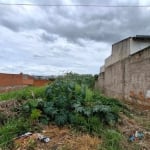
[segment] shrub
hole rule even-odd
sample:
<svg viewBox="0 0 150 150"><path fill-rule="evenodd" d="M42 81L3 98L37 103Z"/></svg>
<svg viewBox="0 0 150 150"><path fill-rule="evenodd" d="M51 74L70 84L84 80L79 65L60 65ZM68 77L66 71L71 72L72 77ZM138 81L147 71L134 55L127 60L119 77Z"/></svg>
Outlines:
<svg viewBox="0 0 150 150"><path fill-rule="evenodd" d="M28 102L22 107L24 111L25 114L33 114L33 108L34 110L38 109L41 112L39 117L38 117L41 121L46 123L50 121L55 122L57 125L62 126L66 124L74 124L78 126L84 126L89 132L98 130L98 128L93 126L92 123L93 121L98 127L98 124L103 124L114 125L117 121L119 116L118 113L121 109L121 103L116 100L111 101L108 99L99 95L91 90L85 85L80 85L77 83L73 81L67 80L58 80L53 83L46 88L45 94L46 100L39 100L41 101L33 100Z"/></svg>

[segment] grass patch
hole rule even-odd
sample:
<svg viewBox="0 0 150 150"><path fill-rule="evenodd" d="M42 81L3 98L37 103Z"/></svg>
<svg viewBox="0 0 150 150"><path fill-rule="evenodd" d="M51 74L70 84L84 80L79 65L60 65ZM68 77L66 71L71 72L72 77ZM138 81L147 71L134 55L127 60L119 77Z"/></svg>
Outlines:
<svg viewBox="0 0 150 150"><path fill-rule="evenodd" d="M145 116L147 115L143 116L145 115L134 115L134 117L133 117L139 125L143 126L143 127L149 131L150 131L150 119L146 119L149 118L150 118L150 113L149 111L149 115Z"/></svg>
<svg viewBox="0 0 150 150"><path fill-rule="evenodd" d="M7 149L8 149L9 146L12 146L13 140L13 138L17 137L17 136L26 132L30 130L31 128L31 127L28 121L23 118L18 118L20 119L13 119L8 121L5 125L0 128L0 148Z"/></svg>
<svg viewBox="0 0 150 150"><path fill-rule="evenodd" d="M15 99L18 100L22 99L27 100L25 99L40 98L44 98L45 96L45 89L46 87L44 86L42 87L26 87L22 89L16 91L12 91L5 93L0 94L0 101L7 100Z"/></svg>
<svg viewBox="0 0 150 150"><path fill-rule="evenodd" d="M123 150L121 146L120 141L122 140L123 136L121 135L122 134L113 129L105 129L103 133L103 144L101 145L100 150Z"/></svg>

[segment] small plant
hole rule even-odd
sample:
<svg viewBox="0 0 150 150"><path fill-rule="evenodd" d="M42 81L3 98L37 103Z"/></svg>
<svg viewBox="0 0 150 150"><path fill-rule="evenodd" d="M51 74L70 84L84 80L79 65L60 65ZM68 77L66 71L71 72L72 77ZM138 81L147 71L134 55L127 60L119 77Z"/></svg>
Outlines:
<svg viewBox="0 0 150 150"><path fill-rule="evenodd" d="M30 139L28 142L27 146L26 147L27 150L35 150L36 148L36 144L37 144L35 140L34 139Z"/></svg>
<svg viewBox="0 0 150 150"><path fill-rule="evenodd" d="M40 99L32 99L30 100L29 100L19 108L19 110L23 116L30 116L33 115L31 116L38 115L41 111L38 109L37 108L38 106L42 100Z"/></svg>
<svg viewBox="0 0 150 150"><path fill-rule="evenodd" d="M103 125L98 117L91 117L87 119L87 124L88 132L95 135L101 135L101 134L103 130Z"/></svg>
<svg viewBox="0 0 150 150"><path fill-rule="evenodd" d="M38 109L32 109L31 116L30 115L31 120L38 120L41 115L41 111Z"/></svg>
<svg viewBox="0 0 150 150"><path fill-rule="evenodd" d="M104 141L102 145L101 146L100 150L104 150L102 149L104 148L108 150L117 150L122 149L120 144L120 140L121 141L123 137L120 133L115 130L111 129L107 129L109 130L105 130L103 136Z"/></svg>
<svg viewBox="0 0 150 150"><path fill-rule="evenodd" d="M6 124L0 128L0 148L5 148L9 146L11 143L12 145L13 140L12 142L13 138L14 138L21 134L22 134L30 130L30 126L31 127L28 121L29 120L26 120L22 118L17 119L16 117L16 119L8 120Z"/></svg>

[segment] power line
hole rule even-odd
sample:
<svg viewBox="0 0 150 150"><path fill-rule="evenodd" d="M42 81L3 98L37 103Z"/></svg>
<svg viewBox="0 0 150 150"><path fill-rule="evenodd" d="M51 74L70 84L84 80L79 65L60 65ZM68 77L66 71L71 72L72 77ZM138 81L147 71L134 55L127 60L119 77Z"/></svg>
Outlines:
<svg viewBox="0 0 150 150"><path fill-rule="evenodd" d="M37 7L35 6L48 7L119 7L117 8L122 7L150 7L150 5L107 5L93 4L90 5L86 4L70 4L72 5L66 4L37 4L23 3L0 3L0 5L9 6L33 6Z"/></svg>

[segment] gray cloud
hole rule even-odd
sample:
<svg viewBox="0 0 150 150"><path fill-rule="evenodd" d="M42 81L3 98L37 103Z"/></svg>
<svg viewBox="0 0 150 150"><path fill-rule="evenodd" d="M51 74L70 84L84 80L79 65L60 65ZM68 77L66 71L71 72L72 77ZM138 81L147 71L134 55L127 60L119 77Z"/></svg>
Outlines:
<svg viewBox="0 0 150 150"><path fill-rule="evenodd" d="M41 29L47 32L42 35L42 39L46 41L49 40L54 40L54 37L50 36L51 34L55 34L67 39L68 41L72 41L77 42L80 38L89 40L102 41L111 42L115 41L119 38L120 39L124 36L128 36L128 34L132 34L135 32L139 32L138 30L139 28L146 29L142 26L142 22L146 22L146 26L149 31L149 16L147 15L144 16L145 12L143 12L141 8L93 8L95 7L87 8L77 7L73 8L63 7L49 7L32 7L28 10L33 12L33 14L29 13L25 13L26 9L24 7L18 14L15 6L10 9L9 13L3 13L3 18L2 16L0 20L0 24L11 29L14 31L30 30L37 29ZM87 1L86 4L100 4L100 2L95 0L96 1ZM113 1L100 1L105 4L110 4L115 2ZM123 29L128 33L119 34ZM38 11L40 15L38 17L34 17ZM84 4L82 1L77 1L77 3ZM137 1L133 1L130 5L135 3ZM118 0L116 3L120 3ZM42 3L47 3L46 1ZM5 10L5 6L3 9ZM88 10L91 9L91 11Z"/></svg>
<svg viewBox="0 0 150 150"><path fill-rule="evenodd" d="M150 20L149 16L150 10L149 8L128 8L84 7L48 7L16 6L0 6L0 29L1 33L0 38L0 64L1 62L0 71L9 72L22 72L34 74L58 74L64 70L82 73L99 73L99 66L103 64L105 58L110 54L111 48L111 44L129 36L132 36L138 34L147 34L150 30ZM30 0L27 3L25 0L21 3L60 4L87 4L118 5L146 4L147 0L136 0L130 1L122 0L111 0L107 1L101 0L87 0L86 2L82 0L71 1L63 0L50 1ZM19 3L21 2L19 0L13 1Z"/></svg>
<svg viewBox="0 0 150 150"><path fill-rule="evenodd" d="M42 33L41 35L41 39L46 42L55 42L53 41L57 40L57 36L48 34L46 33Z"/></svg>

